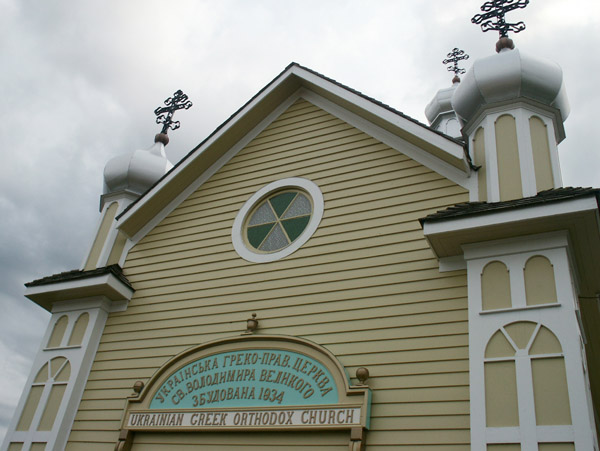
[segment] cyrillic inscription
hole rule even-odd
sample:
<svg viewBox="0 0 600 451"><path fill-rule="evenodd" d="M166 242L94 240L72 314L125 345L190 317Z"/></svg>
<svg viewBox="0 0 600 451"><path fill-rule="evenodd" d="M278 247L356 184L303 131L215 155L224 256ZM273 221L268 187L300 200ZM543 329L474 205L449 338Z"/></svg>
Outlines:
<svg viewBox="0 0 600 451"><path fill-rule="evenodd" d="M299 353L291 351L264 349L252 349L217 354L194 361L171 374L155 393L150 406L151 409L175 409L233 407L267 407L272 406L334 404L338 402L338 394L332 375L326 367L316 360Z"/></svg>

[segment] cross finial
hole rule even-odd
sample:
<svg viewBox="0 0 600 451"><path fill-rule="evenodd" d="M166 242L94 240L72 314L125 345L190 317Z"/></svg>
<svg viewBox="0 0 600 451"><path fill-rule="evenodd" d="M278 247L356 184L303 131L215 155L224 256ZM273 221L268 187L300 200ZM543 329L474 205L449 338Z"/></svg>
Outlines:
<svg viewBox="0 0 600 451"><path fill-rule="evenodd" d="M160 133L166 135L168 130L168 129L175 130L180 127L180 122L172 120L174 112L180 109L188 109L192 106L192 102L188 100L188 96L181 91L183 90L179 90L174 93L173 97L169 97L164 101L165 107L159 107L154 110L154 114L157 116L156 121L157 125L163 123L163 127Z"/></svg>
<svg viewBox="0 0 600 451"><path fill-rule="evenodd" d="M484 3L480 8L484 13L475 15L471 20L473 24L480 24L483 31L499 31L500 35L500 43L504 41L500 48L497 46L498 51L503 47L514 48L512 41L508 43L508 31L516 33L523 31L526 27L523 21L516 23L507 23L505 20L505 14L510 11L524 8L529 4L529 0L492 0ZM493 18L496 18L496 22L493 22Z"/></svg>
<svg viewBox="0 0 600 451"><path fill-rule="evenodd" d="M465 69L457 67L459 61L468 59L469 55L462 50L455 47L451 52L447 54L447 58L442 61L443 65L448 65L447 70L455 73L455 75L452 82L460 82L459 74L463 74L466 72Z"/></svg>

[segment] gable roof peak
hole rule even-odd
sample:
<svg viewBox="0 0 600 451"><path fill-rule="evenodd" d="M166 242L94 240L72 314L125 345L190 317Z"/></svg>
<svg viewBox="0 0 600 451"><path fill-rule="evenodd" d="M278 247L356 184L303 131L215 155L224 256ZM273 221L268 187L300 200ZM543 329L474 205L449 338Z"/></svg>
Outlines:
<svg viewBox="0 0 600 451"><path fill-rule="evenodd" d="M218 127L206 138L179 161L174 167L117 217L120 222L120 229L130 237L136 235L152 216L161 211L190 184L228 152L235 148L242 140L274 118L273 113L293 98L306 97L308 101L319 99L323 105L329 106L334 115L341 110L362 123L369 123L386 133L390 133L442 161L458 173L467 175L470 169L463 147L463 142L445 135L381 102L298 63L292 62L280 73ZM173 196L174 190L179 191Z"/></svg>

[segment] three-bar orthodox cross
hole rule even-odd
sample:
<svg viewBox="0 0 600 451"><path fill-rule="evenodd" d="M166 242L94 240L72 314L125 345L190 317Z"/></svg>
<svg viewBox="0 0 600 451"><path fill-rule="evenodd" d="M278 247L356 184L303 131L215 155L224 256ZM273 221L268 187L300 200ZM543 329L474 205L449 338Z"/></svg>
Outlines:
<svg viewBox="0 0 600 451"><path fill-rule="evenodd" d="M172 120L174 112L180 109L188 109L192 106L192 102L188 100L188 96L181 91L183 90L177 90L172 97L167 98L164 102L166 106L156 108L153 114L157 115L156 121L157 125L163 123L163 127L161 131L162 134L167 134L168 129L175 130L180 127L180 122Z"/></svg>
<svg viewBox="0 0 600 451"><path fill-rule="evenodd" d="M454 48L451 52L447 54L447 58L442 61L443 65L449 65L447 68L448 71L454 72L457 79L459 74L465 74L465 69L457 67L459 61L468 59L469 55L464 52L464 51L457 48Z"/></svg>
<svg viewBox="0 0 600 451"><path fill-rule="evenodd" d="M481 28L484 32L492 30L500 31L500 38L507 38L509 31L516 33L520 32L526 28L525 24L521 21L517 23L506 23L505 18L505 14L510 11L524 8L529 4L529 0L492 0L484 3L480 8L484 13L475 15L471 20L473 24L481 24ZM496 22L492 22L495 17Z"/></svg>

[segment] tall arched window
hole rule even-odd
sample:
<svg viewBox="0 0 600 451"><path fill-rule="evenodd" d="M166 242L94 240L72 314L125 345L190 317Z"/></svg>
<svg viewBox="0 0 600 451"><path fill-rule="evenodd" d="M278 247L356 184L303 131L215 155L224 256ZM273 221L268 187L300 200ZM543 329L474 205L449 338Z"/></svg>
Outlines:
<svg viewBox="0 0 600 451"><path fill-rule="evenodd" d="M528 259L524 268L524 275L526 298L526 305L538 305L558 302L556 290L556 285L553 266L549 260L543 256L537 255Z"/></svg>
<svg viewBox="0 0 600 451"><path fill-rule="evenodd" d="M481 276L482 302L482 310L488 310L512 308L510 286L510 279L509 270L503 262L497 261L493 261L484 266Z"/></svg>
<svg viewBox="0 0 600 451"><path fill-rule="evenodd" d="M68 342L68 346L72 346L81 345L88 325L89 319L89 315L87 312L80 315L76 321L71 334Z"/></svg>
<svg viewBox="0 0 600 451"><path fill-rule="evenodd" d="M52 333L49 339L46 347L51 348L60 347L62 343L64 335L68 325L68 316L63 314L56 322L52 331Z"/></svg>
<svg viewBox="0 0 600 451"><path fill-rule="evenodd" d="M562 348L556 336L546 327L539 323L527 321L521 321L505 325L491 337L486 348L484 362L486 427L491 428L506 428L506 443L490 445L490 449L499 449L492 446L509 445L513 446L522 445L528 448L539 440L540 446L544 443L546 447L550 445L547 426L563 426L553 430L553 437L564 435L564 443L559 444L567 447L555 449L570 449L573 445L569 438L572 434L572 422L567 380ZM526 433L533 430L534 434ZM524 443L529 440L534 443Z"/></svg>
<svg viewBox="0 0 600 451"><path fill-rule="evenodd" d="M52 359L42 366L33 382L29 395L22 412L16 430L19 431L48 431L52 430L56 416L69 380L71 370L69 361L64 357L57 357Z"/></svg>

